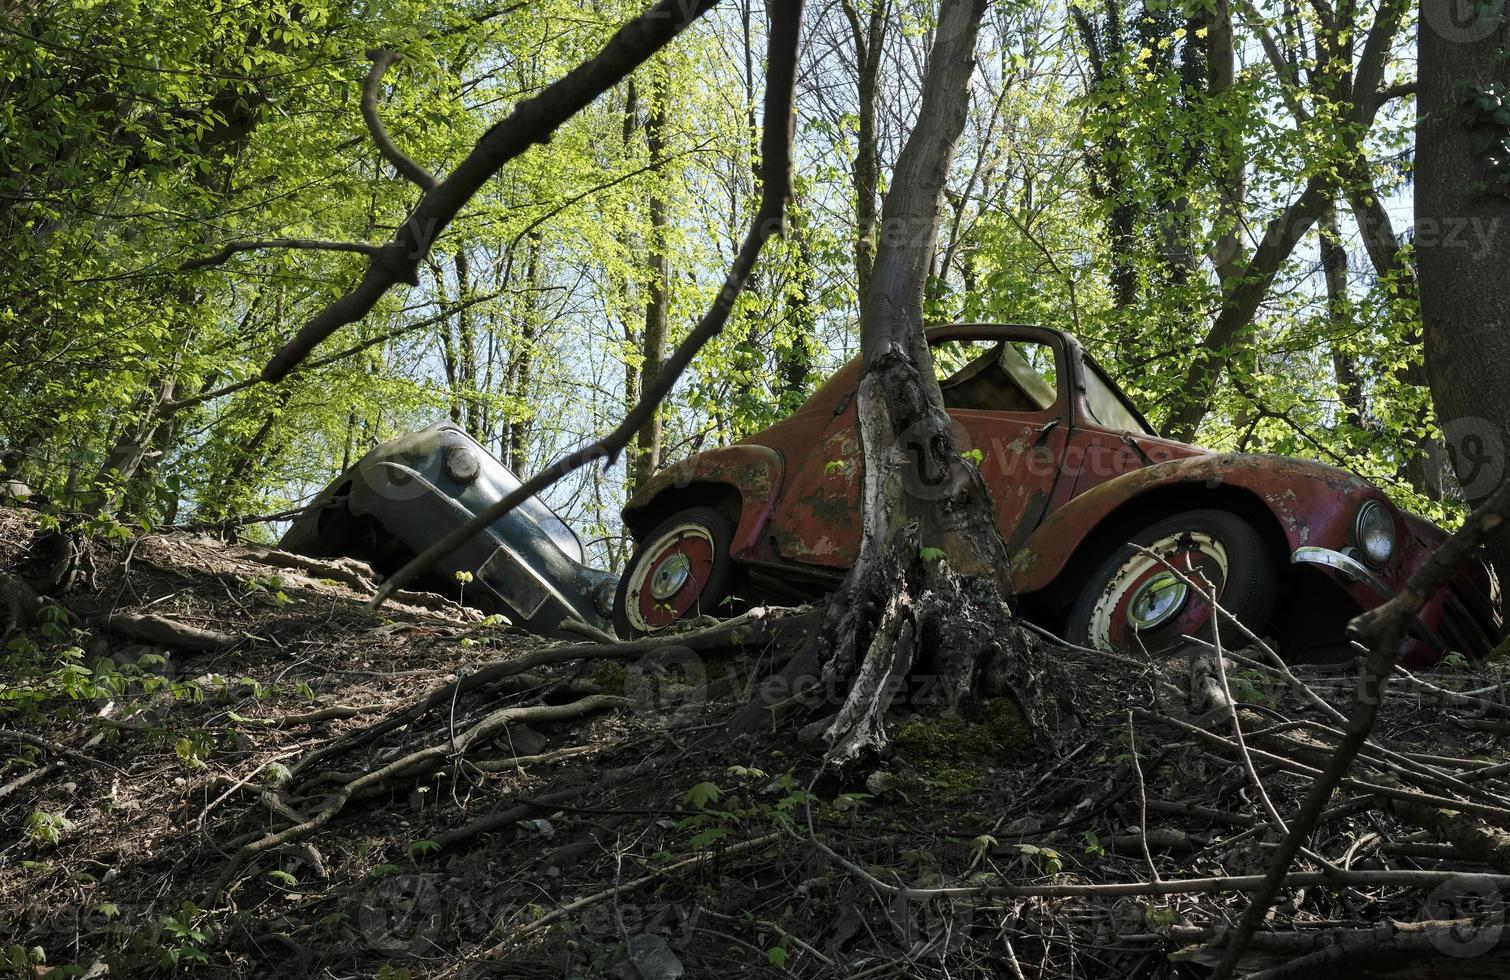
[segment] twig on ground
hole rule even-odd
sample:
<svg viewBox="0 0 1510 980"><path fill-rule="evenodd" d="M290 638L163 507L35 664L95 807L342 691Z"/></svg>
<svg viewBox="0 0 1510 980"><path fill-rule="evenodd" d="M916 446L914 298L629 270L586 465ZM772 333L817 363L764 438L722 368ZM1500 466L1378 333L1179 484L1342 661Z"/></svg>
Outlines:
<svg viewBox="0 0 1510 980"><path fill-rule="evenodd" d="M1370 645L1370 653L1364 659L1341 742L1335 748L1329 764L1312 785L1272 861L1264 886L1258 889L1238 923L1223 957L1211 980L1229 980L1253 935L1262 925L1297 853L1309 838L1329 800L1370 735L1386 689L1401 652L1407 627L1428 599L1446 584L1489 532L1502 525L1510 505L1510 481L1506 482L1414 573L1393 599L1353 620L1352 629L1358 637Z"/></svg>

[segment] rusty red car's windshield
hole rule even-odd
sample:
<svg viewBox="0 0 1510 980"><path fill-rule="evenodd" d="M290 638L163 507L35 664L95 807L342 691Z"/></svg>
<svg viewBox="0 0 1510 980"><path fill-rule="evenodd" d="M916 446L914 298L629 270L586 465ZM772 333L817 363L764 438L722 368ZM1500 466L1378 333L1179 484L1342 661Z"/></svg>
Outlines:
<svg viewBox="0 0 1510 980"><path fill-rule="evenodd" d="M1154 436L1158 435L1116 385L1102 371L1092 358L1086 356L1084 360L1085 370L1085 402L1094 422L1111 429Z"/></svg>
<svg viewBox="0 0 1510 980"><path fill-rule="evenodd" d="M987 339L952 339L933 343L931 350L945 405L949 409L1034 413L1050 410L1058 401L1054 350L1046 344L1034 341L1010 341Z"/></svg>

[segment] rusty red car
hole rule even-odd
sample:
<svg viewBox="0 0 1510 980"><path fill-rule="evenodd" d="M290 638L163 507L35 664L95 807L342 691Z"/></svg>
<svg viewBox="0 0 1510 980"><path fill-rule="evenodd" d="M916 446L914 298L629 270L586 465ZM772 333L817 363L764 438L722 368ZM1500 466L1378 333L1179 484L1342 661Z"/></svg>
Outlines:
<svg viewBox="0 0 1510 980"><path fill-rule="evenodd" d="M1022 614L1076 644L1116 651L1161 651L1210 630L1210 597L1296 661L1340 659L1353 655L1344 628L1353 616L1386 600L1447 536L1437 525L1397 508L1377 486L1349 472L1313 461L1270 455L1220 453L1159 437L1136 407L1068 332L1022 325L957 324L928 330L929 347L959 449L976 461L992 495L998 527L1008 546ZM860 540L860 448L855 399L861 367L857 358L838 371L789 418L734 445L699 453L658 471L625 505L622 518L638 545L618 585L613 621L625 636L654 633L683 618L722 611L739 600L809 598L835 586L857 556ZM1474 658L1489 654L1504 631L1497 584L1486 563L1473 561L1423 607L1408 642L1407 663L1429 662L1455 651Z"/></svg>

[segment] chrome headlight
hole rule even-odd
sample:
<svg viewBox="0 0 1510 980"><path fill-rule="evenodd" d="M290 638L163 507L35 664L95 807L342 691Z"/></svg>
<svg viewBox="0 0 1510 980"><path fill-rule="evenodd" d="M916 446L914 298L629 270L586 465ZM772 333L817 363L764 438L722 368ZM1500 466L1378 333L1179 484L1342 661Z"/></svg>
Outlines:
<svg viewBox="0 0 1510 980"><path fill-rule="evenodd" d="M1359 509L1355 526L1355 536L1358 549L1367 562L1376 567L1384 565L1392 555L1396 544L1396 531L1394 518L1387 506L1376 500L1369 500Z"/></svg>

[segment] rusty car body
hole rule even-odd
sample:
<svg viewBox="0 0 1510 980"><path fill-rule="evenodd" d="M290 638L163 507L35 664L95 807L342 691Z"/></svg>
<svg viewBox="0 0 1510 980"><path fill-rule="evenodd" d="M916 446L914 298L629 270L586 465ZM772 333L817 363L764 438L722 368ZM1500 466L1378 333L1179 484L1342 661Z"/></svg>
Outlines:
<svg viewBox="0 0 1510 980"><path fill-rule="evenodd" d="M378 445L331 483L282 537L280 548L313 557L350 556L369 562L379 574L390 574L423 549L520 485L518 477L459 427L443 422ZM571 635L563 624L575 620L607 632L616 575L587 566L584 548L576 534L540 499L532 497L439 562L422 587L460 599L536 634L555 637Z"/></svg>
<svg viewBox="0 0 1510 980"><path fill-rule="evenodd" d="M927 332L959 450L976 459L993 498L998 527L1012 554L1012 575L1025 616L1078 642L1110 649L1167 647L1209 627L1209 595L1298 660L1350 657L1344 626L1352 616L1387 599L1445 538L1443 530L1394 506L1380 489L1351 473L1312 461L1268 455L1222 454L1160 437L1103 370L1065 331L1017 325L955 324ZM638 546L616 592L615 623L621 634L648 634L737 596L812 595L835 585L857 556L860 539L860 454L855 399L861 369L857 359L839 370L789 418L732 446L702 452L661 470L630 499L622 515ZM1483 562L1472 562L1422 609L1407 650L1407 662L1428 661L1454 650L1476 657L1489 653L1503 632L1497 584Z"/></svg>

